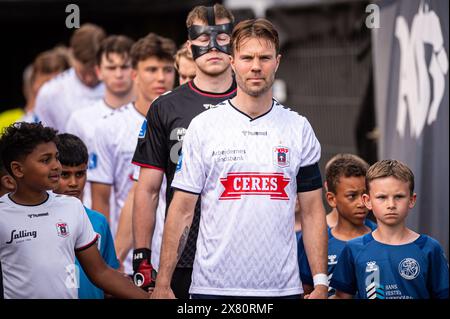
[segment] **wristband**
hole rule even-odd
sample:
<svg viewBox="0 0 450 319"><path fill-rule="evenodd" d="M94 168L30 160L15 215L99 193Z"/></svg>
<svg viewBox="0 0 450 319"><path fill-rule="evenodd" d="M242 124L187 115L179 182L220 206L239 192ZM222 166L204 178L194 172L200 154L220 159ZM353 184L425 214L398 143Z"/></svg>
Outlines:
<svg viewBox="0 0 450 319"><path fill-rule="evenodd" d="M323 273L320 273L313 276L313 278L314 287L316 287L318 285L323 285L327 287L329 286L328 281L328 277L327 275Z"/></svg>

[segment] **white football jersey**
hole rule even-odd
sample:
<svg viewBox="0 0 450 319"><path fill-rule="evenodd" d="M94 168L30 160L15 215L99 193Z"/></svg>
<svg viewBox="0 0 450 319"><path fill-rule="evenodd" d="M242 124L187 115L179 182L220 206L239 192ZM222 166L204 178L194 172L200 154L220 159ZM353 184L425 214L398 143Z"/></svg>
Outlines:
<svg viewBox="0 0 450 319"><path fill-rule="evenodd" d="M303 293L299 274L296 239L294 230L297 189L299 169L319 163L321 148L307 119L284 107L274 100L271 108L267 113L252 119L237 109L227 100L215 108L205 111L193 119L184 138L182 151L172 187L201 195L201 217L190 294L201 294L248 296L284 296Z"/></svg>
<svg viewBox="0 0 450 319"><path fill-rule="evenodd" d="M116 234L121 210L133 183L133 166L131 162L136 146L139 133L145 117L135 109L133 102L121 107L100 120L95 130L95 140L93 152L96 154L97 162L95 167L91 169L88 177L88 181L101 183L111 185L115 201L114 206L110 211L110 227L114 239ZM130 252L126 262L124 264L126 273L132 273L131 262L130 264L132 252Z"/></svg>
<svg viewBox="0 0 450 319"><path fill-rule="evenodd" d="M65 131L68 133L78 136L85 144L88 150L89 156L88 169L87 174L89 177L90 171L97 163L97 155L93 152L95 140L95 127L102 118L114 111L115 110L105 103L104 99L101 99L94 102L92 106L76 110L71 114L67 123ZM83 204L90 209L92 207L90 182L87 182L83 193ZM112 193L110 201L110 207L114 207L114 197Z"/></svg>
<svg viewBox="0 0 450 319"><path fill-rule="evenodd" d="M25 206L16 204L6 195L0 198L0 265L4 298L10 299L35 299L48 298L55 299L78 298L77 275L79 271L75 265L75 250L83 250L96 243L97 238L82 203L74 197L59 195L49 192L49 197L45 203L35 206Z"/></svg>
<svg viewBox="0 0 450 319"><path fill-rule="evenodd" d="M104 84L100 83L96 87L91 88L83 84L77 76L74 69L70 68L57 76L43 85L37 94L35 108L35 113L39 121L42 121L43 125L49 126L57 129L59 133L65 132L66 124L72 112L82 108L92 106L94 101L100 99L104 96Z"/></svg>

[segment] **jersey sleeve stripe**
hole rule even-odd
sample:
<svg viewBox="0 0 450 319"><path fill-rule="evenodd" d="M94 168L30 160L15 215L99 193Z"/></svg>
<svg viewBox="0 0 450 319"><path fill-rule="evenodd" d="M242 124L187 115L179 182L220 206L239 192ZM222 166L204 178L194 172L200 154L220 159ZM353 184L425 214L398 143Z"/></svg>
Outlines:
<svg viewBox="0 0 450 319"><path fill-rule="evenodd" d="M142 167L153 169L159 170L163 172L165 171L164 169L159 167L146 164L141 163L134 161L132 161L132 164Z"/></svg>
<svg viewBox="0 0 450 319"><path fill-rule="evenodd" d="M96 243L98 239L98 234L96 234L95 238L89 243L88 244L83 246L79 248L75 248L76 253L77 252L82 251L87 249Z"/></svg>

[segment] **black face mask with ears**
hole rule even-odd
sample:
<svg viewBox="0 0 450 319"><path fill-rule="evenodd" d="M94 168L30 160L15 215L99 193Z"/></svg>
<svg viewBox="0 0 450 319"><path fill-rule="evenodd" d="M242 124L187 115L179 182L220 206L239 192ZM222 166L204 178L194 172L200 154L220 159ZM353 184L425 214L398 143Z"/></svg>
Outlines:
<svg viewBox="0 0 450 319"><path fill-rule="evenodd" d="M207 26L201 25L193 25L188 28L188 35L190 40L193 40L204 34L204 35L208 35L210 40L208 45L204 46L191 45L191 48L194 60L203 55L207 53L213 48L215 48L220 51L227 54L231 54L231 49L230 44L223 45L219 45L217 41L217 36L223 33L227 34L231 36L233 24L231 23L216 25L215 22L214 10L213 7L207 7L207 14L208 24Z"/></svg>

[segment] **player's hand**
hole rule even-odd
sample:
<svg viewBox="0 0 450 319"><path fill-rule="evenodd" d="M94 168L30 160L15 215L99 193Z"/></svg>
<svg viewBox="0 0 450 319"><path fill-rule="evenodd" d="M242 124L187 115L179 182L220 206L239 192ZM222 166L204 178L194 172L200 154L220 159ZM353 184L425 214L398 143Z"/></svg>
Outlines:
<svg viewBox="0 0 450 319"><path fill-rule="evenodd" d="M133 280L135 285L147 291L151 288L155 286L156 276L157 275L156 270L154 270L151 264L151 250L147 248L141 248L133 250Z"/></svg>
<svg viewBox="0 0 450 319"><path fill-rule="evenodd" d="M151 294L150 299L176 299L176 298L171 288L169 287L160 287L156 286Z"/></svg>
<svg viewBox="0 0 450 319"><path fill-rule="evenodd" d="M313 291L309 294L304 296L304 299L328 299L328 287L323 285L318 285L316 286L315 286Z"/></svg>

